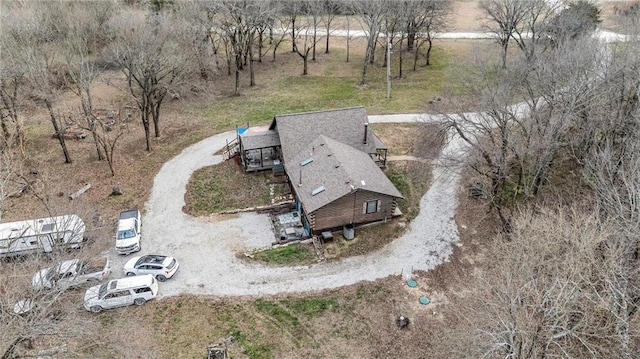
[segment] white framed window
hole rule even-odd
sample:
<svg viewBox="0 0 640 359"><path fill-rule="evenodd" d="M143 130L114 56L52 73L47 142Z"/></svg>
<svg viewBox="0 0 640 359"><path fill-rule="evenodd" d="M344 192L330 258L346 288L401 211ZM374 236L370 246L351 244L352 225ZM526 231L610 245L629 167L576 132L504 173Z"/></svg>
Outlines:
<svg viewBox="0 0 640 359"><path fill-rule="evenodd" d="M373 201L368 201L363 204L363 212L364 214L368 214L377 213L380 209L380 201L378 200L371 200Z"/></svg>

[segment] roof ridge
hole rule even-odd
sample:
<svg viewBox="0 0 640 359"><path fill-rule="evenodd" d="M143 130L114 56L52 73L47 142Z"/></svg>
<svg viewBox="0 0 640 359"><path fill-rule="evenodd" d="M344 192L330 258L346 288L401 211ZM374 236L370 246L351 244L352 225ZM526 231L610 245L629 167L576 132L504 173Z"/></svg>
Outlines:
<svg viewBox="0 0 640 359"><path fill-rule="evenodd" d="M352 107L348 107L335 109L324 110L320 110L303 112L280 114L275 115L276 118L283 117L291 116L306 115L322 113L327 113L341 111L359 109L365 109L364 106L356 106Z"/></svg>

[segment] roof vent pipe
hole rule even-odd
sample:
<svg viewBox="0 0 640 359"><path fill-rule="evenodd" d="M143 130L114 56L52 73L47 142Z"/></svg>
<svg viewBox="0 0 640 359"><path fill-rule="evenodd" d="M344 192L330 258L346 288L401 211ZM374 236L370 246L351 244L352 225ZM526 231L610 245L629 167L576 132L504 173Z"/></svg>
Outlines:
<svg viewBox="0 0 640 359"><path fill-rule="evenodd" d="M363 144L367 145L367 137L368 127L368 123L365 123L364 126L364 133Z"/></svg>

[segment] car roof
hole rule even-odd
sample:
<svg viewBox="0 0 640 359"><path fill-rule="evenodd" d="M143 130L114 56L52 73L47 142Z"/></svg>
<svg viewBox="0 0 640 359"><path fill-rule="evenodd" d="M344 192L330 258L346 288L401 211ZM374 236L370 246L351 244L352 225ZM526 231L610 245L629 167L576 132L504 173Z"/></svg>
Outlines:
<svg viewBox="0 0 640 359"><path fill-rule="evenodd" d="M161 255L146 255L142 257L136 263L136 265L147 264L165 264L165 265L169 263L171 259L172 258L167 256ZM169 259L169 261L166 260Z"/></svg>
<svg viewBox="0 0 640 359"><path fill-rule="evenodd" d="M148 274L147 275L135 276L127 277L116 279L109 281L108 286L108 290L127 289L132 287L147 286L152 284L154 279L152 275Z"/></svg>

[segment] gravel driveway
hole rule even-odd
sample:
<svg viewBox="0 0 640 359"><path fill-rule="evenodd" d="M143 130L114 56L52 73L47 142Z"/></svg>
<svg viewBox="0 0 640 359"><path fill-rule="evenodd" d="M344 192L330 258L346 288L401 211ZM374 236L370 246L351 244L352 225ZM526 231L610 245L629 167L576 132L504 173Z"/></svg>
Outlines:
<svg viewBox="0 0 640 359"><path fill-rule="evenodd" d="M376 252L335 262L326 262L305 266L274 268L239 260L235 256L237 252L270 246L274 238L268 216L245 212L237 218L221 221L211 219L190 217L182 212L187 184L194 170L222 162L222 156L212 156L236 135L232 132L226 132L209 138L193 145L165 164L156 176L150 198L146 204L146 213L143 217L142 253L158 253L176 256L182 265L175 277L162 285L160 296L173 296L183 294L206 294L226 296L255 295L314 291L343 286L362 281L371 281L391 275L431 269L447 260L452 253L452 243L459 239L454 217L457 205L456 190L459 182L458 161L446 161L452 158L460 158L464 142L457 137L452 137L434 164L432 185L421 200L419 213L403 236ZM369 116L370 123L423 122L435 122L445 119L442 115L415 114ZM605 31L598 31L593 35L607 42L626 41L627 36ZM476 33L468 34L442 33L439 38L488 38L488 34ZM524 116L527 111L526 103L514 105L517 115ZM118 272L127 257L114 258L114 272ZM463 114L469 119L482 120L482 113Z"/></svg>
<svg viewBox="0 0 640 359"><path fill-rule="evenodd" d="M366 255L348 258L335 262L324 262L306 266L284 267L269 267L235 258L237 252L270 246L274 239L268 214L244 213L233 219L219 221L209 218L194 218L182 212L187 184L194 170L222 162L222 157L213 155L235 136L233 132L226 132L206 139L189 147L173 159L165 163L155 178L151 195L146 205L143 223L142 253L158 253L175 256L182 265L175 277L161 285L160 295L164 297L185 294L231 296L273 294L287 292L309 292L348 285L363 281L370 281L401 273L407 275L413 270L429 270L448 259L452 252L451 244L459 239L453 218L456 207L456 192L458 176L450 166L443 166L439 159L433 169L434 180L429 190L421 200L420 211L405 234L380 250ZM438 116L431 117L411 115L370 116L370 122L422 122L438 120ZM461 142L453 140L444 148L441 159L459 149ZM128 256L114 258L114 272L118 271Z"/></svg>

